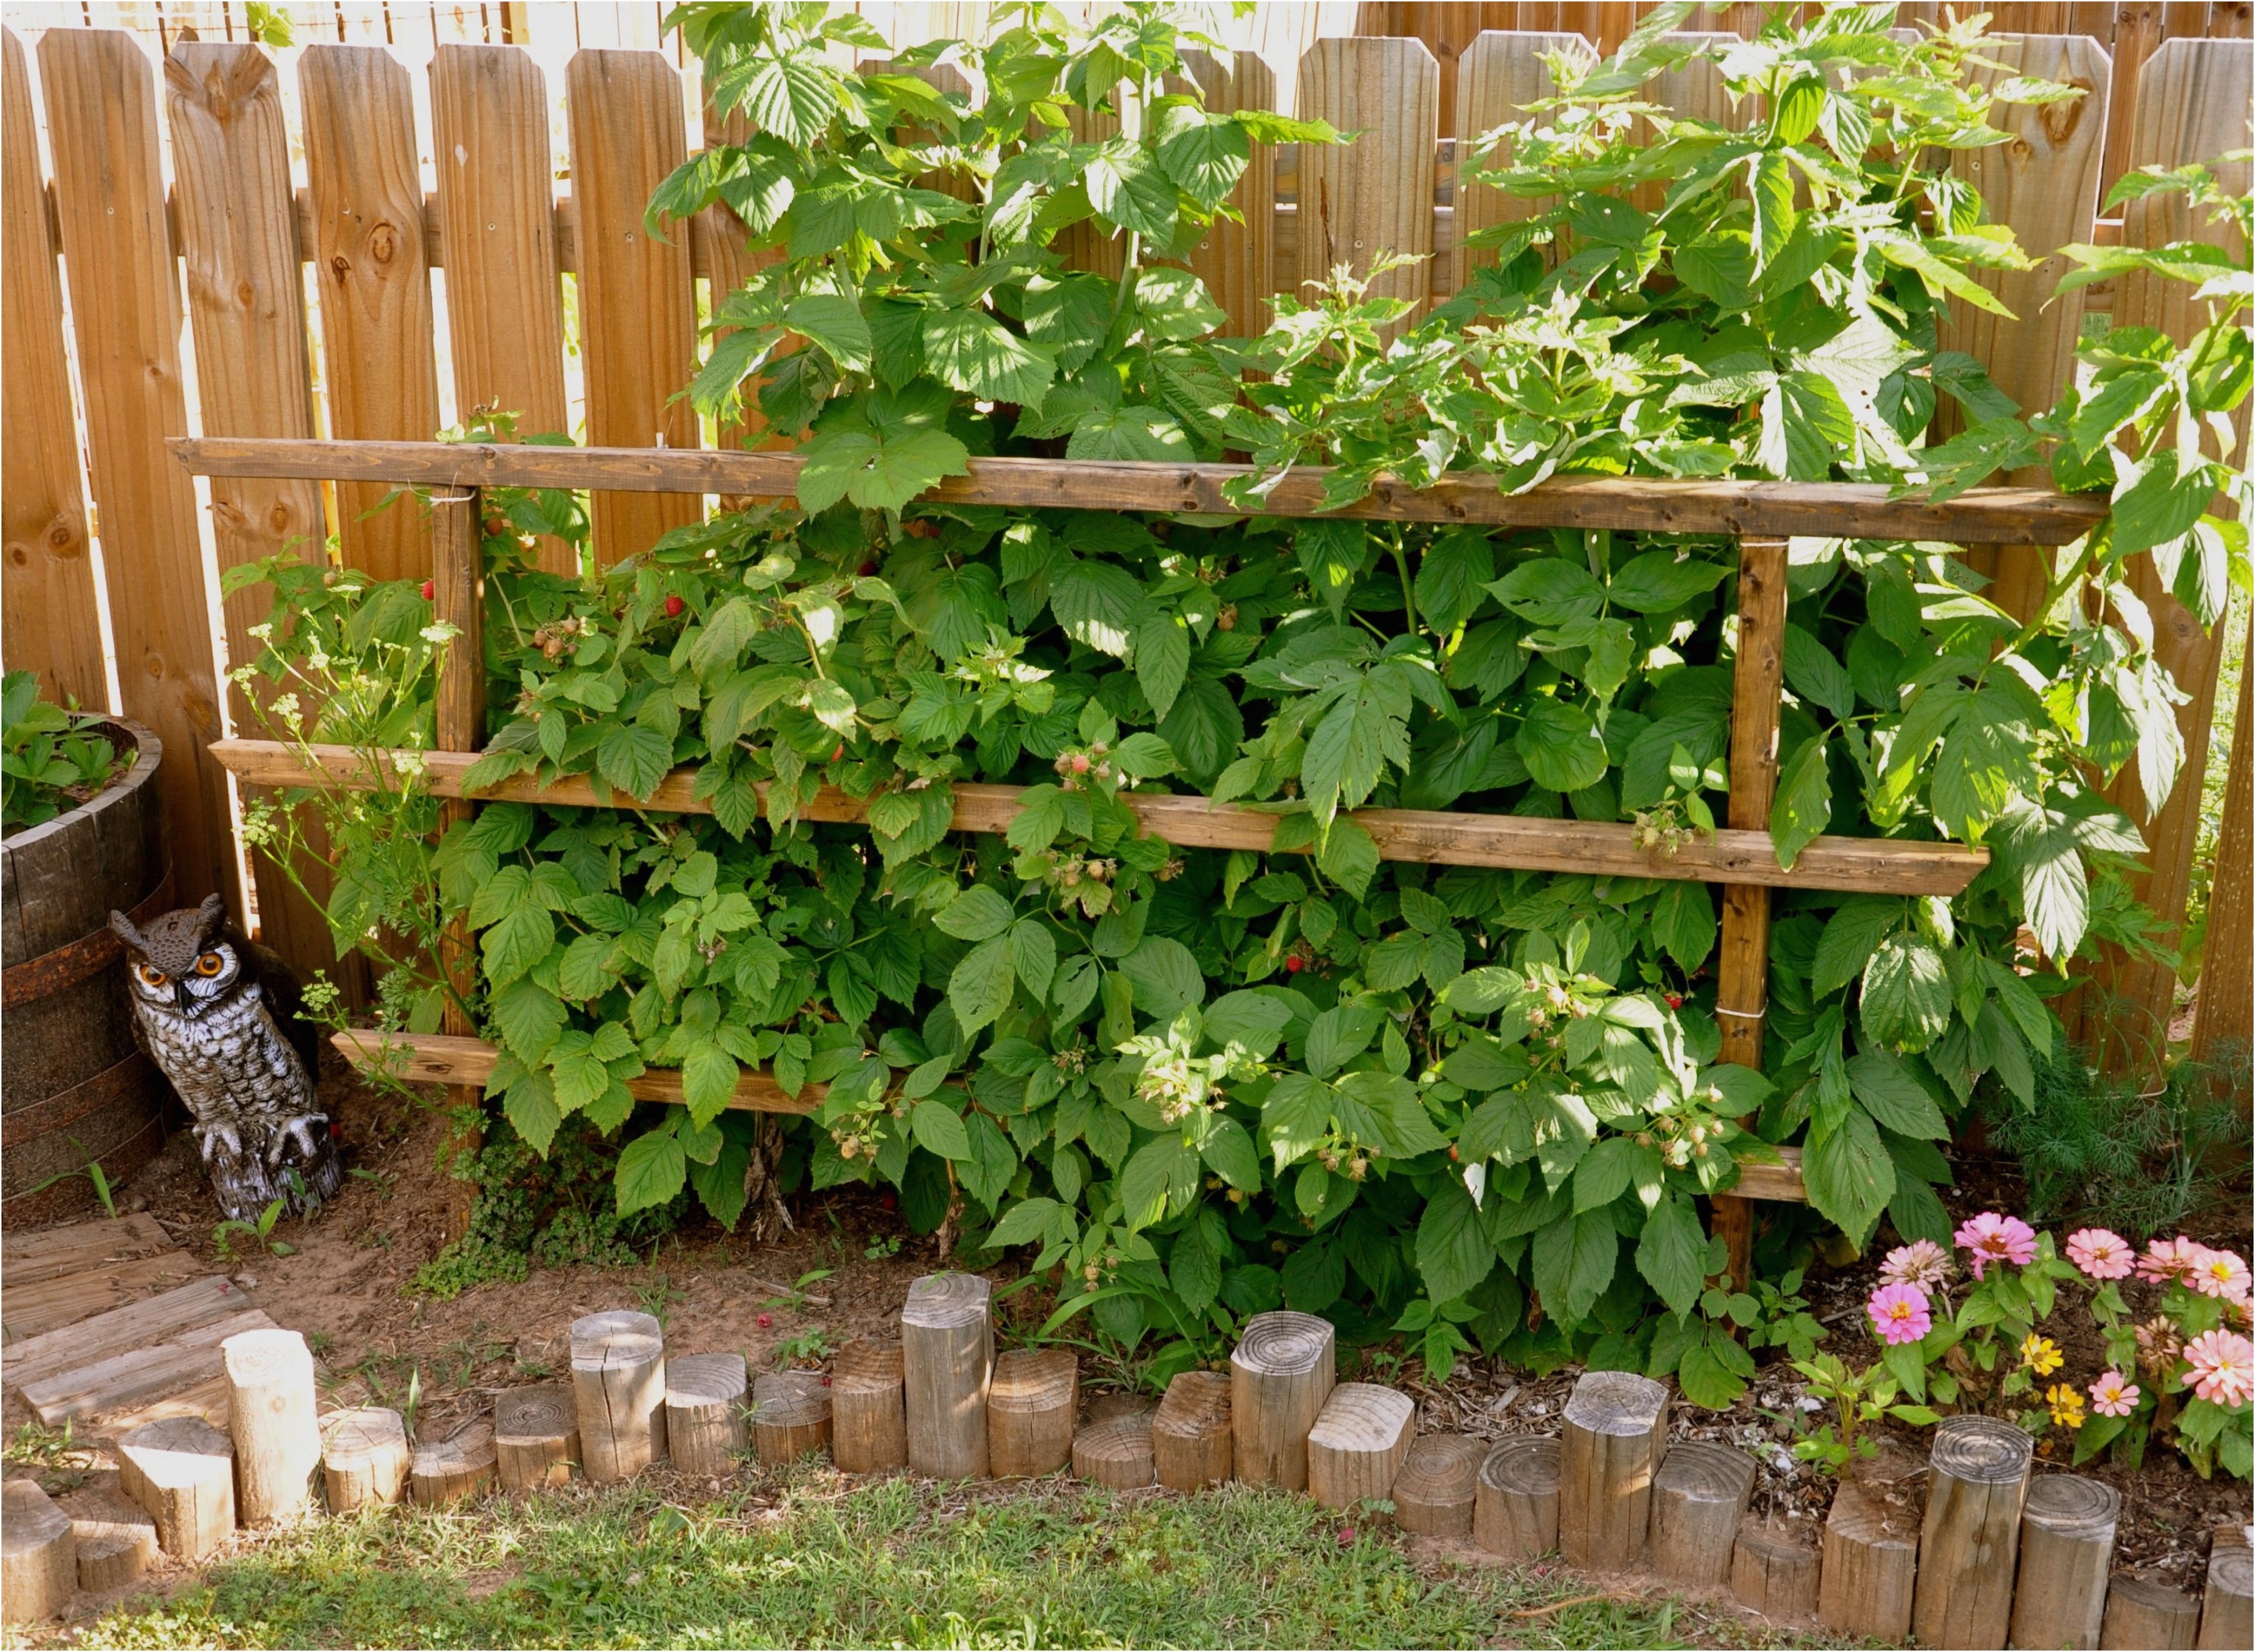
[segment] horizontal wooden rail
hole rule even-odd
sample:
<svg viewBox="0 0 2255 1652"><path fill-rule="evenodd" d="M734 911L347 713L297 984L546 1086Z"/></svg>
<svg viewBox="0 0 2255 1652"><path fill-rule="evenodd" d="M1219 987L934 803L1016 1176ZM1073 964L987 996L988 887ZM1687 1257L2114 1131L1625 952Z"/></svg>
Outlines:
<svg viewBox="0 0 2255 1652"><path fill-rule="evenodd" d="M1588 528L1709 535L1922 539L1951 544L2063 545L2083 536L2105 515L2104 498L2026 488L1976 489L1944 503L1890 498L1884 485L1619 477L1558 477L1521 494L1505 494L1486 474L1458 472L1423 489L1380 479L1365 500L1335 513L1321 511L1324 470L1301 467L1277 483L1257 514L1500 526ZM802 460L794 453L571 447L514 445L177 437L168 444L186 468L200 475L738 495L781 498L791 496ZM922 496L930 503L1249 516L1224 496L1226 484L1254 470L1239 466L987 457Z"/></svg>
<svg viewBox="0 0 2255 1652"><path fill-rule="evenodd" d="M1465 812L1375 809L1353 812L1352 818L1371 833L1381 859L1432 864L1887 894L1954 896L1963 891L1989 862L1988 851L1962 844L1824 836L1809 842L1789 871L1781 867L1767 832L1726 829L1684 840L1671 854L1638 847L1630 825ZM476 754L432 751L384 753L390 774L374 773L358 750L333 745L301 749L285 742L230 739L211 742L214 757L246 784L282 788L316 785L372 791L397 785L404 768L419 767L435 797L466 798L463 777L477 760ZM1149 835L1184 847L1269 851L1278 817L1257 809L1214 805L1197 795L1121 794ZM1018 812L1022 787L959 783L952 826L955 830L1001 834ZM603 807L590 780L573 776L544 786L518 776L475 792L478 799ZM639 807L665 813L710 814L712 805L692 797L697 770L685 767L673 771ZM802 812L807 819L855 824L866 819L867 805L827 785Z"/></svg>
<svg viewBox="0 0 2255 1652"><path fill-rule="evenodd" d="M404 1082L481 1087L489 1077L500 1054L495 1044L473 1037L348 1029L333 1035L332 1043L357 1069L383 1072ZM1806 1203L1799 1148L1776 1148L1777 1161L1740 1158L1737 1192L1744 1198ZM765 1071L742 1070L727 1107L738 1110L796 1115L811 1114L827 1093L827 1086L809 1083L794 1097L783 1091ZM636 1100L677 1105L684 1101L679 1071L652 1068L627 1084Z"/></svg>

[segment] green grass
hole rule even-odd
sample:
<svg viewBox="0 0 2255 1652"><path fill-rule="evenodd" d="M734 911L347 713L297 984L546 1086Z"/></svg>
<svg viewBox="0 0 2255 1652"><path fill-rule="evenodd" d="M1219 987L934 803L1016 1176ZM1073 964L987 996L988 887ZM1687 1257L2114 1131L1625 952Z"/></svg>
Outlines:
<svg viewBox="0 0 2255 1652"><path fill-rule="evenodd" d="M488 1502L453 1513L380 1512L277 1534L210 1567L202 1582L166 1599L118 1606L69 1637L88 1647L442 1646L1392 1646L1669 1647L1744 1643L1745 1627L1666 1599L1608 1599L1584 1581L1501 1566L1416 1564L1381 1521L1344 1522L1296 1495L1229 1488L1197 1497L1124 1500L1060 1481L1020 1490L942 1488L899 1479L845 1490L833 1474L809 1469L762 1495L742 1492L692 1506L666 1503L653 1486Z"/></svg>

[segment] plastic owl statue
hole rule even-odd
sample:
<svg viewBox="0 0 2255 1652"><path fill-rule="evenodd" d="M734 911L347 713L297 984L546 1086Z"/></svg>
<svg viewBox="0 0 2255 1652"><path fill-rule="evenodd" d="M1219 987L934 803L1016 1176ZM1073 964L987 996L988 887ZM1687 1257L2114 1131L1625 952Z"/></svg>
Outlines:
<svg viewBox="0 0 2255 1652"><path fill-rule="evenodd" d="M109 924L124 944L137 1037L192 1113L203 1161L221 1208L230 1219L252 1222L277 1198L299 1212L336 1194L342 1169L314 1086L315 1053L311 1030L298 1014L297 984L280 960L229 930L222 898L214 894L196 909L173 910L140 927L114 910Z"/></svg>

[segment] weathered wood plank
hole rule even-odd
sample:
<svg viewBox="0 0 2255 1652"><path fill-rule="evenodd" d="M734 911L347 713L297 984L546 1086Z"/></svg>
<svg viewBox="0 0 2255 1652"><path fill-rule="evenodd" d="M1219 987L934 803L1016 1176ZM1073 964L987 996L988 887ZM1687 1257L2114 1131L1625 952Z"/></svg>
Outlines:
<svg viewBox="0 0 2255 1652"><path fill-rule="evenodd" d="M229 1280L214 1276L116 1307L74 1323L11 1343L0 1355L0 1379L9 1388L83 1367L138 1346L165 1341L192 1329L240 1312L251 1304L244 1291Z"/></svg>
<svg viewBox="0 0 2255 1652"><path fill-rule="evenodd" d="M582 360L586 375L587 440L594 445L694 449L701 446L698 417L686 399L675 399L698 371L697 317L686 235L663 241L646 233L643 209L656 189L686 158L680 78L660 53L581 51L572 59L566 74L573 190L578 221ZM597 491L591 505L594 550L604 565L643 551L663 533L699 520L702 506L696 497Z"/></svg>
<svg viewBox="0 0 2255 1652"><path fill-rule="evenodd" d="M398 60L381 46L313 45L300 56L298 71L310 192L306 255L313 264L320 300L328 427L338 439L428 439L439 427L433 308L411 78ZM416 577L430 567L429 532L411 503L377 510L388 489L377 482L339 482L336 492L338 526L345 563L383 580Z"/></svg>
<svg viewBox="0 0 2255 1652"><path fill-rule="evenodd" d="M172 200L195 348L200 425L208 432L232 436L310 439L315 432L285 118L273 61L261 46L183 41L165 65L174 184ZM210 493L214 546L220 571L278 555L321 560L325 554L326 521L320 484L306 479L213 478ZM259 906L260 938L305 974L334 969L337 955L321 906L330 883L327 861L309 856L298 871L312 898L274 859L262 854L249 857ZM255 586L221 598L228 664L246 664L260 652L250 629L269 618L271 593ZM256 726L255 707L240 687L229 687L235 726Z"/></svg>
<svg viewBox="0 0 2255 1652"><path fill-rule="evenodd" d="M119 29L49 28L39 46L90 462L124 714L152 728L168 752L158 776L177 893L186 905L219 891L241 912L225 777L200 748L221 731L219 687L193 482L165 456L164 440L188 431L179 349L180 306L160 166L155 78L149 59L133 35Z"/></svg>
<svg viewBox="0 0 2255 1652"><path fill-rule="evenodd" d="M1383 860L1764 886L1951 895L1962 891L1988 862L1987 850L1952 843L1819 837L1805 847L1791 871L1780 867L1767 831L1727 829L1683 842L1671 857L1637 847L1631 825L1552 820L1472 812L1362 810L1352 817L1371 833ZM1268 851L1278 817L1258 809L1212 805L1198 795L1122 793L1149 834L1186 847ZM225 741L211 748L227 767L246 781L274 785L322 784L374 791L397 781L368 773L360 752L345 747L311 747L311 769L302 749L277 742ZM668 813L710 813L710 805L692 797L696 770L685 766L642 802L600 797L586 777L567 777L545 787L523 776L478 791L481 799L539 802L559 806L627 806ZM958 784L952 830L1002 833L1017 812L1022 787ZM473 755L443 751L396 755L420 765L436 797L460 798ZM801 812L811 821L853 823L866 819L867 805L826 787Z"/></svg>
<svg viewBox="0 0 2255 1652"><path fill-rule="evenodd" d="M2104 498L2034 488L1981 488L1940 504L1915 498L1890 499L1884 485L1622 477L1560 477L1519 494L1504 494L1489 475L1457 472L1432 487L1414 489L1381 476L1366 500L1338 512L1322 510L1323 468L1296 467L1253 510L1230 504L1222 489L1251 467L992 457L971 460L969 475L947 480L923 497L932 503L1293 517L1329 515L1348 519L1506 526L1551 526L1689 534L1914 538L1956 544L2069 544L2104 517ZM297 443L198 437L171 444L184 467L200 475L276 475L443 483L790 496L802 460L793 453L425 443Z"/></svg>
<svg viewBox="0 0 2255 1652"><path fill-rule="evenodd" d="M154 1218L144 1213L36 1231L0 1234L0 1266L4 1266L6 1285L9 1290L172 1249L175 1245Z"/></svg>
<svg viewBox="0 0 2255 1652"><path fill-rule="evenodd" d="M1320 39L1300 59L1296 110L1302 120L1327 120L1338 131L1360 135L1339 145L1303 145L1299 158L1296 282L1326 281L1336 266L1347 265L1357 277L1368 277L1373 259L1383 250L1418 260L1370 279L1370 295L1423 302L1430 291L1436 152L1439 130L1439 70L1433 55L1418 40L1398 38ZM1393 332L1415 320L1414 310Z"/></svg>
<svg viewBox="0 0 2255 1652"><path fill-rule="evenodd" d="M168 1248L161 1251L93 1265L66 1276L19 1282L10 1266L5 1295L5 1330L12 1346L79 1322L118 1304L130 1303L154 1289L176 1285L196 1276L205 1266L183 1251Z"/></svg>
<svg viewBox="0 0 2255 1652"><path fill-rule="evenodd" d="M8 363L0 404L0 535L4 535L5 577L0 580L0 643L10 668L35 671L47 693L95 709L107 708L108 692L83 492L72 420L60 414L74 404L62 336L61 290L37 144L27 63L18 37L10 29L4 34L4 133L0 136L0 355Z"/></svg>
<svg viewBox="0 0 2255 1652"><path fill-rule="evenodd" d="M17 1392L43 1424L52 1427L67 1420L103 1415L165 1396L207 1380L224 1370L221 1342L242 1332L277 1328L261 1311L247 1310L179 1333L166 1342L135 1348L87 1366L23 1384Z"/></svg>

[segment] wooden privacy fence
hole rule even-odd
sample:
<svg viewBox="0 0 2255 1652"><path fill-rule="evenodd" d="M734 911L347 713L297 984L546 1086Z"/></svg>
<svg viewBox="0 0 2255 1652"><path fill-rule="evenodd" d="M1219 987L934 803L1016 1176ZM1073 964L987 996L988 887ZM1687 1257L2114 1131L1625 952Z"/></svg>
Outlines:
<svg viewBox="0 0 2255 1652"><path fill-rule="evenodd" d="M124 31L53 27L37 43L52 176L41 175L26 53L5 38L6 657L91 704L104 700L86 501L67 430L74 358L123 713L155 727L174 755L163 777L181 897L234 889L225 776L206 747L222 733L221 664L251 658L256 592L218 604L205 576L195 487L164 451L169 437L415 442L481 404L517 411L524 432L568 424L567 314L592 446L665 450L670 465L720 439L673 399L699 359L699 285L724 295L752 268L740 226L717 208L669 242L644 233L643 203L688 148L689 94L664 52L582 49L562 77L568 189L553 177L550 89L536 60L516 46L441 45L427 69L428 130L418 130L415 77L383 46L313 44L296 54L299 120L293 131L273 59L254 44L182 42L164 62L164 116L149 55ZM1466 264L1463 235L1526 208L1461 177L1478 140L1549 88L1542 53L1598 45L1561 27L1477 32L1443 65L1417 38L1318 38L1293 67L1295 113L1361 133L1351 145L1264 158L1232 197L1245 222L1219 222L1191 259L1240 332L1263 326L1270 293L1385 249L1430 257L1379 284L1416 299L1454 290ZM2173 165L2246 144L2255 42L2170 37L2142 59L2129 137L2107 132L2116 68L2097 39L2069 32L1999 39L1995 72L2053 75L2088 89L2077 102L2001 110L2011 140L1956 162L2032 250L2094 239L2110 155ZM389 579L431 568L429 526L408 510L367 513L383 491L383 472L214 474L208 525L220 568L281 552L318 556L332 527L346 564ZM1945 342L1974 352L2023 408L2047 405L2066 377L2087 304L2111 301L2116 323L2191 324L2181 291L2144 280L2045 302L2062 261L2049 257L2034 272L1987 274L2019 320L1954 308ZM2153 850L2143 894L2168 925L2184 911L2220 650L2140 567L2162 657L2191 697L2180 712L2188 761L2174 795L2145 828ZM710 478L651 493L607 474L594 478L594 551L610 562L695 516ZM253 864L264 934L303 967L331 963L327 926L276 868ZM1190 62L1215 107L1274 104L1281 74L1256 51ZM1973 552L2010 605L2041 587L2045 552L2026 540ZM1732 117L1712 66L1697 63L1655 81L1652 98L1685 113ZM2163 969L2120 969L2106 1002L2131 1021L2165 1022L2173 984ZM1746 518L1726 532L1893 533L1881 515L1835 506L1797 530ZM2143 243L2198 232L2174 199L2128 211L2119 233ZM1608 40L1619 8L1509 7L1514 20L1604 13ZM191 327L200 430L189 429L181 311ZM1072 256L1101 268L1117 248L1083 234ZM1107 508L1149 508L1142 494L1106 498ZM2116 799L2144 815L2126 778Z"/></svg>
<svg viewBox="0 0 2255 1652"><path fill-rule="evenodd" d="M1724 885L1718 1003L1724 1061L1760 1068L1767 998L1770 887L1809 888L1953 896L1988 864L1987 851L1963 845L1820 837L1786 870L1766 829L1775 776L1786 627L1788 544L1793 533L1830 534L1852 516L1888 532L1961 544L2064 545L2085 533L2104 514L2100 501L2026 489L1979 489L1946 503L1890 503L1879 487L1592 478L1555 482L1514 496L1474 482L1426 490L1381 487L1348 515L1376 520L1489 522L1731 535L1740 549L1726 832L1675 854L1637 850L1626 826L1394 810L1356 812L1385 860L1718 882ZM432 486L434 614L469 639L481 638L479 488L500 486L609 489L643 499L712 491L783 497L794 492L800 460L789 453L639 453L581 449L206 439L172 444L187 469L216 479L345 477ZM470 805L462 777L483 738L484 664L477 648L449 650L437 686L436 756L235 739L211 749L239 777L266 786L387 787L413 764L457 817ZM1166 466L1005 458L982 460L930 496L961 503L1095 510L1160 507L1244 515L1226 503L1225 483L1252 473L1238 465ZM1275 814L1190 798L1128 794L1146 831L1177 844L1267 851L1278 825ZM439 1037L341 1035L338 1045L357 1061L383 1062L387 1046L411 1051L405 1075L468 1085L489 1072L495 1052L461 1022ZM1749 1278L1750 1197L1802 1198L1797 1162L1746 1162L1742 1194L1717 1199L1717 1228L1729 1240L1732 1276ZM956 829L1003 833L1018 810L1019 787L956 787ZM536 786L522 777L480 795L566 805L620 807L583 779ZM741 1079L734 1104L759 1112L808 1112L813 1106L755 1072ZM1317 515L1323 477L1316 473L1272 492L1261 514ZM640 807L685 814L712 812L695 798L693 770L672 774ZM861 821L864 805L826 787L805 812L815 820ZM645 1099L679 1101L678 1074L645 1075ZM468 972L467 933L446 967Z"/></svg>

